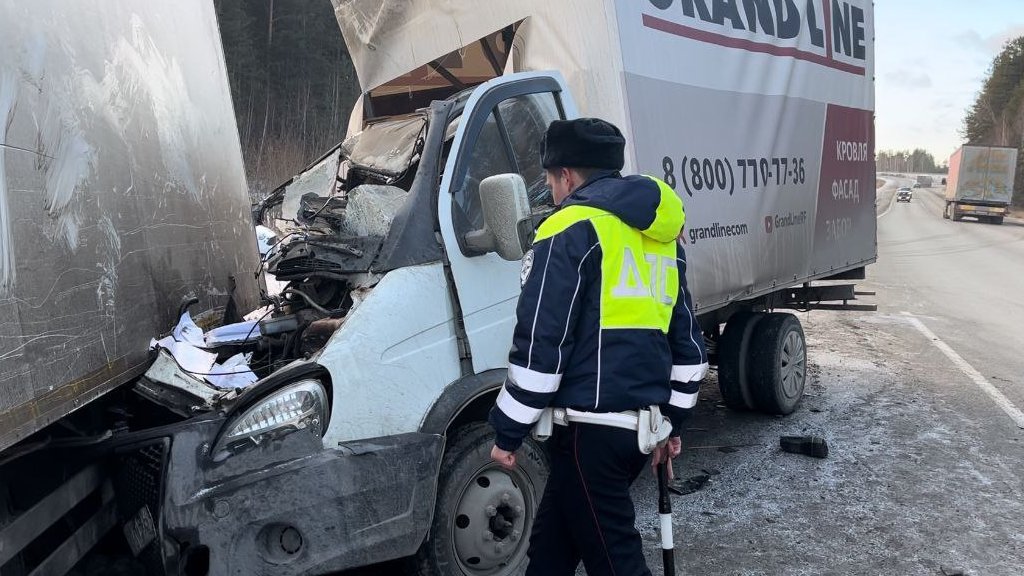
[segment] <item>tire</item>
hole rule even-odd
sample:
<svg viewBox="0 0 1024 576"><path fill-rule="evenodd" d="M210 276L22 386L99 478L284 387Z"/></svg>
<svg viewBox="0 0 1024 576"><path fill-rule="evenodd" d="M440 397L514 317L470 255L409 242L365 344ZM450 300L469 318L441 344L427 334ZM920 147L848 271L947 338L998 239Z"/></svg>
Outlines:
<svg viewBox="0 0 1024 576"><path fill-rule="evenodd" d="M750 392L749 375L749 346L755 327L766 314L744 311L735 313L729 318L718 345L718 382L723 401L729 408L736 410L749 410L755 408L755 402Z"/></svg>
<svg viewBox="0 0 1024 576"><path fill-rule="evenodd" d="M1002 225L1004 221L1004 217L1002 216L995 216L990 218L990 223L994 224L995 225Z"/></svg>
<svg viewBox="0 0 1024 576"><path fill-rule="evenodd" d="M806 381L807 363L806 344L803 330L796 316L786 313L772 313L765 316L757 325L751 341L752 354L749 372L752 396L759 409L767 414L789 414L794 411L802 397Z"/></svg>
<svg viewBox="0 0 1024 576"><path fill-rule="evenodd" d="M528 560L526 555L531 527L548 475L548 461L544 450L531 438L527 438L518 452L516 470L506 471L489 458L495 435L486 423L471 423L448 433L449 441L440 468L435 509L428 536L415 557L416 571L422 576L511 576L524 574Z"/></svg>
<svg viewBox="0 0 1024 576"><path fill-rule="evenodd" d="M950 219L949 206L949 204L946 204L943 211L943 219Z"/></svg>

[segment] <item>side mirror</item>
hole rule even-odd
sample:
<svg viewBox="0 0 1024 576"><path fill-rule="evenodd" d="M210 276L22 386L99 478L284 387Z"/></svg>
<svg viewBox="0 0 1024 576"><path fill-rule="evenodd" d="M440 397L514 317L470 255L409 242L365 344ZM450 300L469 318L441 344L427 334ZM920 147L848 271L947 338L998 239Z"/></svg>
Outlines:
<svg viewBox="0 0 1024 576"><path fill-rule="evenodd" d="M533 234L533 225L530 206L525 183L520 174L498 174L487 178L480 183L479 192L484 222L484 229L466 235L466 243L474 249L482 252L495 251L502 258L509 261L520 260L531 245Z"/></svg>

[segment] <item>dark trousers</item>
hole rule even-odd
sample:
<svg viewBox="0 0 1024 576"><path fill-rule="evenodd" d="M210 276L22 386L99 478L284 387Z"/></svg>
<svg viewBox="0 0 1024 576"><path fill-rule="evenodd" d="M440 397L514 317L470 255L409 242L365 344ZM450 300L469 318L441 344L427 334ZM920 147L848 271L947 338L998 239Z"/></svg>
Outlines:
<svg viewBox="0 0 1024 576"><path fill-rule="evenodd" d="M572 423L568 426L555 426L553 437L548 440L551 470L530 538L528 576L572 576L581 559L589 576L628 576L651 575L643 555L641 538L635 527L635 512L629 489L648 461L648 456L639 451L636 432L606 426Z"/></svg>

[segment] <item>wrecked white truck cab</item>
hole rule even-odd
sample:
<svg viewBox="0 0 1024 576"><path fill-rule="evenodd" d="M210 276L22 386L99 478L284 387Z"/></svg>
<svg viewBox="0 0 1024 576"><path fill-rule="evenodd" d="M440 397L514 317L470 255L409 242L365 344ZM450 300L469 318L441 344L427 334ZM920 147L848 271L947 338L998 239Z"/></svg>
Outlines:
<svg viewBox="0 0 1024 576"><path fill-rule="evenodd" d="M267 257L267 271L279 281L288 281L281 308L263 323L294 328L283 335L282 355L325 375L333 395L330 418L323 436L323 452L340 454L356 468L330 472L382 478L367 485L350 484L360 490L358 511L351 500L329 505L333 521L324 523L324 490L312 500L295 500L320 511L319 515L287 515L282 521L301 534L312 550L306 557L331 568L418 554L425 573L445 574L449 563L460 562L467 573L485 573L519 565L525 557L525 539L544 484L546 465L541 449L531 442L526 448L532 459L510 473L491 465L488 456L493 439L483 422L503 381L519 289L520 258L527 247L534 220L552 209L540 165L538 144L549 122L576 114L559 74L525 73L498 78L402 117L375 120L273 194L255 210L262 224L278 230L280 239ZM476 194L482 179L518 169L531 180L519 180L496 205L493 197ZM341 525L355 547L350 553L330 543ZM261 330L270 349L278 347L268 330ZM310 570L310 565L296 559L296 573ZM432 522L440 536L424 541ZM514 232L499 239L496 228Z"/></svg>

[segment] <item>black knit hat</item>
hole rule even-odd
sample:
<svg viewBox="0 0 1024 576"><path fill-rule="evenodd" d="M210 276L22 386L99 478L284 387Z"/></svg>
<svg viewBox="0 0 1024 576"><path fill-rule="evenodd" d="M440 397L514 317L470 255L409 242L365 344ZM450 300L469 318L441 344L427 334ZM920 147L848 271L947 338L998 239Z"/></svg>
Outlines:
<svg viewBox="0 0 1024 576"><path fill-rule="evenodd" d="M545 169L554 167L575 168L592 168L614 170L622 170L624 163L624 152L625 140L620 130L611 123L595 118L581 118L573 120L554 120L549 126L542 142L542 165Z"/></svg>

